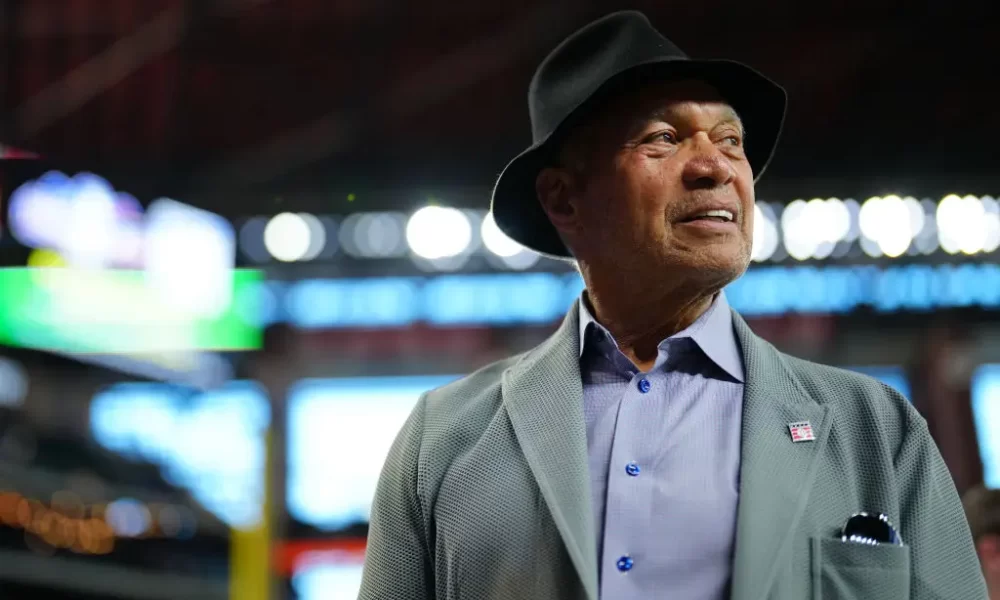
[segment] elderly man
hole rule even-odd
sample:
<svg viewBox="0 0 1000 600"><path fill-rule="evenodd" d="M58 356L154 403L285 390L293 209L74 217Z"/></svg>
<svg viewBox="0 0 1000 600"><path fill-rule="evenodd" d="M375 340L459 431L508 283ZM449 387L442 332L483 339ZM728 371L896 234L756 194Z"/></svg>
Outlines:
<svg viewBox="0 0 1000 600"><path fill-rule="evenodd" d="M729 61L691 61L637 12L608 15L569 37L543 61L529 88L534 145L507 166L494 189L493 212L500 229L531 249L577 261L587 289L551 338L533 350L485 368L421 398L390 452L374 500L361 599L652 599L986 599L986 592L958 494L922 419L901 395L867 377L794 359L762 340L728 307L722 288L742 274L749 264L754 217L754 178L764 170L778 138L786 105L783 89L749 68Z"/></svg>

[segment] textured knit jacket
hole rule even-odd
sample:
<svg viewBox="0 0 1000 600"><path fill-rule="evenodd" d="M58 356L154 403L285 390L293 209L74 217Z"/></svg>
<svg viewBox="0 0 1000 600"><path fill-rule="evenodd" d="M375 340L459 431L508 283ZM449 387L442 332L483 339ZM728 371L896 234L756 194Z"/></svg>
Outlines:
<svg viewBox="0 0 1000 600"><path fill-rule="evenodd" d="M732 600L936 599L986 600L988 595L955 486L922 418L899 393L869 377L791 357L754 334L735 312L732 320L742 349L746 378L742 426L740 493L733 569ZM578 311L575 304L555 334L533 350L492 365L422 397L390 450L375 496L360 598L364 600L425 600L598 599L598 571L579 366ZM860 511L887 514L906 544L870 546L842 542L836 535L847 518ZM816 441L792 443L788 424L809 420Z"/></svg>

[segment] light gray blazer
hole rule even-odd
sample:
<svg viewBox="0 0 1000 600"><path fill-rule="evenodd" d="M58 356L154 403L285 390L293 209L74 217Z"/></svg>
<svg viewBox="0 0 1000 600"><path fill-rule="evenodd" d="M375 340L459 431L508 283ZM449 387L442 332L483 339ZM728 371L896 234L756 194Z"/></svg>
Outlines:
<svg viewBox="0 0 1000 600"><path fill-rule="evenodd" d="M756 335L735 312L732 321L742 348L746 375L743 412L740 499L733 570L732 600L934 599L986 600L988 595L956 489L922 418L899 393L866 376L808 362L784 354ZM360 597L364 600L440 600L598 599L598 576L578 354L578 312L575 304L558 330L536 349L492 365L422 397L390 450L376 493ZM887 513L903 538L905 546L847 544L834 537L847 518L858 511ZM787 424L809 420L815 432L816 441L792 443Z"/></svg>

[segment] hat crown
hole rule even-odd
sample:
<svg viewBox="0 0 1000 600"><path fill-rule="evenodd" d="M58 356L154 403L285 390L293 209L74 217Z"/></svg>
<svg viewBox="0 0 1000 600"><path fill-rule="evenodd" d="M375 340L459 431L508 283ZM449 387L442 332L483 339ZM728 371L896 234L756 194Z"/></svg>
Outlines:
<svg viewBox="0 0 1000 600"><path fill-rule="evenodd" d="M644 14L636 11L621 11L609 15L591 23L574 33L560 44L545 58L536 71L529 86L528 99L533 138L537 142L546 138L573 112L582 104L582 100L589 98L612 77L633 67L650 61L687 60L687 55L654 28Z"/></svg>

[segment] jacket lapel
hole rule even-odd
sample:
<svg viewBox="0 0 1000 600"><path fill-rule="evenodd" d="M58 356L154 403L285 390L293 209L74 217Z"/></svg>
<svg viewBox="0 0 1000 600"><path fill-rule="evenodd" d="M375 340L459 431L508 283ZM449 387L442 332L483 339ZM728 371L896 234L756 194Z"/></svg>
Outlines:
<svg viewBox="0 0 1000 600"><path fill-rule="evenodd" d="M596 545L591 499L586 431L583 413L583 392L579 367L578 308L574 305L557 332L545 342L504 373L502 384L503 399L517 438L590 600L597 600L598 592Z"/></svg>
<svg viewBox="0 0 1000 600"><path fill-rule="evenodd" d="M814 401L790 372L784 359L772 345L755 335L741 317L734 313L734 327L743 349L746 377L743 412L740 499L738 514L732 592L732 600L763 600L773 586L780 565L787 561L795 528L803 513L832 422L830 408ZM816 441L792 442L788 425L807 420L813 428Z"/></svg>

